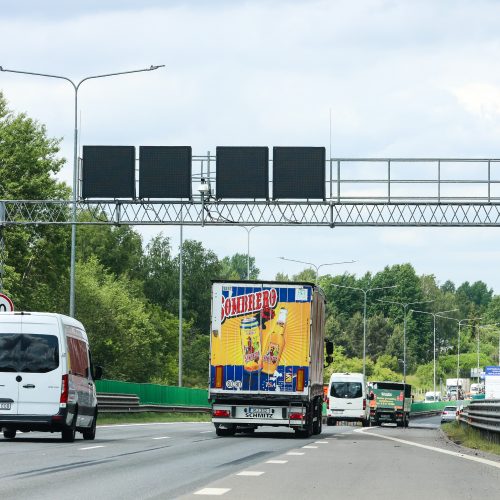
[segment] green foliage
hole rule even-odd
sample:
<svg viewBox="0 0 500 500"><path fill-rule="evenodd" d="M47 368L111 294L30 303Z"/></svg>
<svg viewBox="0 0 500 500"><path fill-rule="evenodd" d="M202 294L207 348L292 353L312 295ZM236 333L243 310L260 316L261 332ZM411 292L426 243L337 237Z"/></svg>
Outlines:
<svg viewBox="0 0 500 500"><path fill-rule="evenodd" d="M222 279L235 280L243 280L247 279L247 271L250 270L249 279L258 279L260 270L255 265L255 258L250 256L247 261L247 255L243 254L237 253L230 257L227 256L222 259L221 264L222 267L220 276Z"/></svg>

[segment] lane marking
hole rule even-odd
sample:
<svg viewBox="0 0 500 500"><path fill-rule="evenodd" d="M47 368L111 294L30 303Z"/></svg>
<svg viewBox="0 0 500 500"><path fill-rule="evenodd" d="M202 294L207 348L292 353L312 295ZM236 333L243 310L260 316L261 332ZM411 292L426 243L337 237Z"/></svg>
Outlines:
<svg viewBox="0 0 500 500"><path fill-rule="evenodd" d="M78 449L82 450L88 450L100 448L104 448L106 446L102 445L95 445L97 446L93 446L80 448Z"/></svg>
<svg viewBox="0 0 500 500"><path fill-rule="evenodd" d="M301 456L306 454L303 452L289 452L285 455L296 456Z"/></svg>
<svg viewBox="0 0 500 500"><path fill-rule="evenodd" d="M236 474L238 476L260 476L265 473L262 471L242 471Z"/></svg>
<svg viewBox="0 0 500 500"><path fill-rule="evenodd" d="M210 430L206 431L202 431L199 433L203 434L208 433L212 433L213 431L214 430Z"/></svg>
<svg viewBox="0 0 500 500"><path fill-rule="evenodd" d="M319 448L317 446L307 445L305 446L304 446L301 448L308 449L315 449Z"/></svg>
<svg viewBox="0 0 500 500"><path fill-rule="evenodd" d="M289 461L287 460L269 460L264 463L275 464L285 464Z"/></svg>
<svg viewBox="0 0 500 500"><path fill-rule="evenodd" d="M193 494L196 495L217 496L223 495L231 490L230 488L205 488L203 489L198 491Z"/></svg>
<svg viewBox="0 0 500 500"><path fill-rule="evenodd" d="M315 441L316 444L329 444L328 441Z"/></svg>
<svg viewBox="0 0 500 500"><path fill-rule="evenodd" d="M151 438L154 440L170 439L170 437L168 436L160 436L162 437L157 437Z"/></svg>
<svg viewBox="0 0 500 500"><path fill-rule="evenodd" d="M491 460L465 454L431 446L400 439L372 432L366 432L371 429L360 429L353 432L367 433L368 436L374 436L408 445L417 447L428 450L437 452L480 463L488 465L500 469L500 462L495 462Z"/></svg>

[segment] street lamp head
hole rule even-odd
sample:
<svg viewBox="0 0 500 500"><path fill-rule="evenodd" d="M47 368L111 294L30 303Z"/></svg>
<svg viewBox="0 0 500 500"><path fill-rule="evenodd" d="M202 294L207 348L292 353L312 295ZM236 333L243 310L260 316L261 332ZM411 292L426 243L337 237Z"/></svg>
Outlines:
<svg viewBox="0 0 500 500"><path fill-rule="evenodd" d="M1 65L0 67L0 71L5 71Z"/></svg>
<svg viewBox="0 0 500 500"><path fill-rule="evenodd" d="M164 65L151 65L149 69L151 71L164 67L166 66Z"/></svg>

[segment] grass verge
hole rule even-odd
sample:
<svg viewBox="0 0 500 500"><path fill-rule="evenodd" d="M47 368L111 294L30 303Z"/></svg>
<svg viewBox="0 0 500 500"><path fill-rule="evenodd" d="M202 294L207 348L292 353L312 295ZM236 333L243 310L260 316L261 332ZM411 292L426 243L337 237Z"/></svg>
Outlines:
<svg viewBox="0 0 500 500"><path fill-rule="evenodd" d="M211 415L208 413L170 413L146 412L144 413L99 413L97 421L97 425L125 424L130 423L143 423L166 422L211 422Z"/></svg>
<svg viewBox="0 0 500 500"><path fill-rule="evenodd" d="M482 437L478 430L468 426L463 426L456 422L442 424L441 428L449 438L451 440L456 443L469 448L500 455L500 444L494 443L487 440Z"/></svg>

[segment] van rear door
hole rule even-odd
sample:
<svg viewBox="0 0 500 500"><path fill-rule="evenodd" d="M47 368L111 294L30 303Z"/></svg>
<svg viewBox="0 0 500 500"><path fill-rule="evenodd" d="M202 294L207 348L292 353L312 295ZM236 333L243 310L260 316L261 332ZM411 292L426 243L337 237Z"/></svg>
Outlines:
<svg viewBox="0 0 500 500"><path fill-rule="evenodd" d="M39 317L32 317L28 315L23 318L21 338L19 340L19 359L18 374L21 379L18 383L19 388L18 415L53 415L58 413L60 400L62 375L62 352L60 328L57 318L52 316Z"/></svg>
<svg viewBox="0 0 500 500"><path fill-rule="evenodd" d="M15 344L15 338L20 334L21 330L20 324L10 324L0 323L0 415L17 415L18 411L19 384L16 380L17 375L17 365L14 348Z"/></svg>

